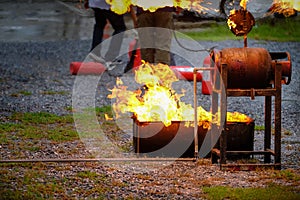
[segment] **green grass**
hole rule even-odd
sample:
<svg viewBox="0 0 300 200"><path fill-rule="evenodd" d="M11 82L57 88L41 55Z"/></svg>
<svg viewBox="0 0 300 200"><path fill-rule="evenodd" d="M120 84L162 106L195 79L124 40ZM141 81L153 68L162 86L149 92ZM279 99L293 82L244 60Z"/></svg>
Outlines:
<svg viewBox="0 0 300 200"><path fill-rule="evenodd" d="M56 142L70 141L78 139L78 135L76 131L73 127L69 125L61 126L56 126L50 127L38 125L30 125L6 123L5 124L1 123L0 126L0 132L1 134L0 139L0 143L7 143L14 142L17 140L23 139L36 140L47 139Z"/></svg>
<svg viewBox="0 0 300 200"><path fill-rule="evenodd" d="M108 114L112 115L112 107L110 106L105 106L101 107L96 107L95 110L96 108L96 113L100 115Z"/></svg>
<svg viewBox="0 0 300 200"><path fill-rule="evenodd" d="M287 18L283 19L278 19L274 21L267 20L265 21L261 21L257 23L258 25L254 27L253 28L251 32L250 31L249 36L251 39L264 40L270 40L282 42L291 41L299 42L300 40L300 21L293 18Z"/></svg>
<svg viewBox="0 0 300 200"><path fill-rule="evenodd" d="M252 29L248 35L248 39L263 40L271 41L288 42L286 41L300 42L300 22L299 17L295 18L275 19L265 19L257 20L256 25ZM232 40L236 40L238 39L243 40L243 37L236 37L227 26L226 22L223 22L211 27L203 29L203 31L193 32L194 31L189 32L185 32L186 35L196 40L208 40L213 41Z"/></svg>
<svg viewBox="0 0 300 200"><path fill-rule="evenodd" d="M221 23L221 24L209 27L210 28L206 28L201 31L193 32L195 31L185 32L183 33L195 40L205 40L214 41L229 40L233 40L240 39L233 35L225 23Z"/></svg>
<svg viewBox="0 0 300 200"><path fill-rule="evenodd" d="M63 116L45 112L28 112L26 113L14 113L4 121L0 122L0 145L7 145L11 149L12 155L19 157L23 157L22 150L25 150L34 152L43 150L41 140L48 140L54 143L61 143L70 141L79 140L80 136L99 138L98 123L96 129L94 124L90 124L90 115L83 114L78 117L82 118L84 125L87 129L85 134L79 134L74 125L74 115L61 115ZM110 106L106 106L99 108L94 108L99 119L103 121L103 127L108 132L112 132L112 134L107 134L112 138L119 129L117 129L115 123L106 122L104 118L105 113L112 115L112 111Z"/></svg>
<svg viewBox="0 0 300 200"><path fill-rule="evenodd" d="M281 179L292 181L299 181L300 179L300 175L296 174L293 170L289 169L285 169L287 170L276 171L272 174L272 178Z"/></svg>
<svg viewBox="0 0 300 200"><path fill-rule="evenodd" d="M44 112L34 113L15 113L11 116L4 122L0 122L0 144L15 145L22 149L22 148L33 151L39 151L42 147L38 146L34 146L38 141L42 139L46 139L55 142L60 142L71 141L79 139L78 134L73 124L73 119L72 115L68 115L60 116L53 114Z"/></svg>
<svg viewBox="0 0 300 200"><path fill-rule="evenodd" d="M265 127L261 125L259 126L260 125L255 125L254 130L257 131L261 131L265 130Z"/></svg>
<svg viewBox="0 0 300 200"><path fill-rule="evenodd" d="M32 95L32 92L28 91L27 91L22 90L22 91L17 92L19 93L14 93L10 95L14 97L19 97L21 95L28 96Z"/></svg>
<svg viewBox="0 0 300 200"><path fill-rule="evenodd" d="M64 123L73 123L73 119L72 115L67 115L61 116L50 113L44 112L38 112L34 113L32 112L28 112L26 113L15 113L8 119L15 121L21 122L25 124L29 124L27 123L34 124L45 124Z"/></svg>
<svg viewBox="0 0 300 200"><path fill-rule="evenodd" d="M278 200L286 199L287 200L300 199L300 194L294 191L292 186L281 186L273 184L271 184L271 185L265 188L235 188L222 186L208 187L203 187L202 189L205 194L206 194L206 198L210 200L220 200L224 199L239 200Z"/></svg>
<svg viewBox="0 0 300 200"><path fill-rule="evenodd" d="M47 95L67 95L70 93L66 91L41 91L40 94Z"/></svg>

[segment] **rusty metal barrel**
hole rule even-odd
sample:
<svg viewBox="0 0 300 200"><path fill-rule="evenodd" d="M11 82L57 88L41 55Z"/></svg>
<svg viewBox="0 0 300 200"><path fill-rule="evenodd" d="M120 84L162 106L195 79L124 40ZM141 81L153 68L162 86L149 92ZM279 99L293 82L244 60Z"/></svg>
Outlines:
<svg viewBox="0 0 300 200"><path fill-rule="evenodd" d="M250 88L265 88L270 85L272 70L272 60L270 55L266 49L260 48L226 48L223 49L215 55L214 56L215 65L220 69L222 65L227 65L228 77L227 88L239 88L243 89Z"/></svg>

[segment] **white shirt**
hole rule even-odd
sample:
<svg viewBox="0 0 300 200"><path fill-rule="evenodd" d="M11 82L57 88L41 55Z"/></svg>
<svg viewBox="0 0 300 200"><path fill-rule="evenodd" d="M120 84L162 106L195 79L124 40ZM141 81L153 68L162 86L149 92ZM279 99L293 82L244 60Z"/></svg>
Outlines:
<svg viewBox="0 0 300 200"><path fill-rule="evenodd" d="M109 10L111 6L108 4L107 4L105 0L89 0L89 7L92 8L97 8Z"/></svg>

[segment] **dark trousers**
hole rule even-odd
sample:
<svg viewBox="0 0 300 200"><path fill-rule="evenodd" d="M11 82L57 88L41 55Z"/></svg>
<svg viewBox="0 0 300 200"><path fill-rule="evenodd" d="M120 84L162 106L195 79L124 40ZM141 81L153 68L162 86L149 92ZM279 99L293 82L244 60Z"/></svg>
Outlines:
<svg viewBox="0 0 300 200"><path fill-rule="evenodd" d="M173 28L173 22L172 18L173 16L172 12L164 11L158 11L154 12L143 12L138 15L138 26L142 29L138 29L139 38L141 47L141 56L144 61L151 63L161 63L169 65L171 64L170 50L172 38L172 33L171 29Z"/></svg>
<svg viewBox="0 0 300 200"><path fill-rule="evenodd" d="M94 12L95 22L93 33L92 47L91 50L92 50L101 43L103 39L104 29L108 20L114 30L113 35L117 35L113 37L112 38L109 47L109 48L104 58L107 61L111 61L117 57L119 53L121 45L123 39L123 35L122 33L126 30L126 26L124 20L123 15L119 15L109 10L101 9L97 8L93 8Z"/></svg>

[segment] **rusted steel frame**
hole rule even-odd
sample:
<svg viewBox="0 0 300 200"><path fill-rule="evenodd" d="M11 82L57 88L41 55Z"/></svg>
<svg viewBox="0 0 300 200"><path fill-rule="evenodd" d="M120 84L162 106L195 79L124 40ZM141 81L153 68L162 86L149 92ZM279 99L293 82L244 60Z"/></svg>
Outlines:
<svg viewBox="0 0 300 200"><path fill-rule="evenodd" d="M292 66L291 57L289 53L290 52L270 52L270 55L272 59L272 68L274 72L276 70L276 66L277 64L281 64L282 66L282 76L287 77L287 80L284 80L286 85L288 85L290 83L292 74ZM286 60L281 60L283 59L288 59ZM279 60L281 61L278 61Z"/></svg>
<svg viewBox="0 0 300 200"><path fill-rule="evenodd" d="M277 151L270 150L271 138L271 97L278 95L278 88L272 89L274 88L260 89L227 89L227 79L228 81L227 65L222 63L221 70L221 75L224 85L225 90L227 95L222 94L222 90L219 87L219 90L213 90L217 93L221 93L221 115L227 112L227 96L250 96L254 99L254 96L266 96L265 119L265 127L266 125L265 134L265 146L264 151L226 151L227 147L226 146L227 142L226 141L226 135L223 130L220 139L220 149L213 149L212 154L217 155L220 159L220 165L226 165L226 158L227 154L265 154L265 163L270 163L270 155L277 156L278 162L276 162L271 166L276 166L277 169L280 165L280 157L278 160L278 151L280 151L279 143L280 145L280 139L275 140L275 145L277 145ZM280 92L281 90L281 71L277 70L276 73L279 77L275 78L278 82L280 86ZM277 110L282 107L277 105ZM216 161L216 157L214 160ZM226 126L226 120L225 123ZM281 114L281 109L280 112Z"/></svg>
<svg viewBox="0 0 300 200"><path fill-rule="evenodd" d="M4 160L0 160L0 163L35 163L42 162L40 163L49 162L67 163L74 162L164 162L183 161L195 161L195 159L193 158L162 158L158 157L154 158L146 158L144 157L140 158L136 157L138 158L96 158L86 159L82 158L66 159L16 159Z"/></svg>
<svg viewBox="0 0 300 200"><path fill-rule="evenodd" d="M226 92L227 90L228 72L228 68L227 64L222 63L221 66L221 78L220 83L223 81L224 89L223 91L221 87L222 85L221 83L220 86L221 94L220 99L220 121L221 123L221 119L224 119L224 123L222 129L220 139L220 151L221 155L220 156L220 164L226 164L227 157L226 153L227 149L227 136L226 131L225 132L227 122L226 124L227 119L226 115L227 111L227 96ZM222 124L219 125L222 126Z"/></svg>
<svg viewBox="0 0 300 200"><path fill-rule="evenodd" d="M199 149L198 138L198 128L197 111L197 106L198 108L197 101L197 72L200 71L208 71L215 70L215 68L209 67L202 67L198 68L194 68L193 73L193 77L194 95L194 139L195 151L194 156L197 160L199 156L198 147Z"/></svg>
<svg viewBox="0 0 300 200"><path fill-rule="evenodd" d="M271 149L266 149L266 151L270 152L271 155L275 156L275 151Z"/></svg>
<svg viewBox="0 0 300 200"><path fill-rule="evenodd" d="M212 114L215 115L218 111L218 107L219 97L218 90L217 92L214 88L213 90L212 95ZM212 145L213 141L216 141L215 137L219 137L218 131L219 127L218 128L217 124L213 123L211 129L211 143ZM214 163L218 163L218 159L220 156L220 150L216 148L213 148L211 152L211 162Z"/></svg>
<svg viewBox="0 0 300 200"><path fill-rule="evenodd" d="M218 111L219 93L219 91L218 91L213 88L212 95L212 114L215 115ZM215 137L219 137L218 131L218 127L217 124L213 123L212 122L211 129L211 146L214 140L215 141L216 141ZM214 163L218 163L218 159L220 156L220 150L217 148L213 148L211 152L211 162Z"/></svg>
<svg viewBox="0 0 300 200"><path fill-rule="evenodd" d="M254 96L275 96L276 92L276 89L271 88L269 89L227 89L227 96L236 96L234 97L243 96L251 96L254 91Z"/></svg>
<svg viewBox="0 0 300 200"><path fill-rule="evenodd" d="M271 112L272 102L271 104L272 97L270 96L266 96L265 99L265 119L264 142L264 150L270 149L271 147L271 116L272 110ZM271 158L270 155L265 155L264 158L264 163L269 163L271 162Z"/></svg>
<svg viewBox="0 0 300 200"><path fill-rule="evenodd" d="M289 53L288 52L284 52L287 54L288 61L287 61L290 65L290 69L287 82L284 84L289 85L290 84L292 73L292 66L291 57ZM282 72L282 67L281 70ZM281 63L283 63L282 61Z"/></svg>
<svg viewBox="0 0 300 200"><path fill-rule="evenodd" d="M281 125L281 91L282 87L281 82L282 76L282 66L279 62L276 66L275 73L275 86L274 86L277 92L276 91L275 102L275 140L274 144L275 156L275 164L279 164L278 165L276 169L281 169Z"/></svg>
<svg viewBox="0 0 300 200"><path fill-rule="evenodd" d="M198 147L199 149L198 140L198 128L197 111L197 106L198 108L197 99L197 69L194 69L193 74L194 97L194 157L197 159L199 156Z"/></svg>
<svg viewBox="0 0 300 200"><path fill-rule="evenodd" d="M259 154L261 155L274 154L270 151L266 150L267 151L226 151L227 154L234 155L241 154L248 155L252 155L256 154L259 155Z"/></svg>
<svg viewBox="0 0 300 200"><path fill-rule="evenodd" d="M220 121L221 123L221 119L225 119L224 124L220 126L222 130L221 133L219 140L220 147L219 148L213 148L211 152L211 159L212 163L216 163L218 162L218 158L220 158L220 164L224 164L226 163L227 135L225 130L226 126L227 101L226 91L227 87L227 84L228 68L227 64L221 64L220 71L220 73L215 73L214 82L215 80L212 95L212 113L213 115L217 113L218 111L218 107L219 95L220 93ZM218 128L216 124L212 124L212 141L215 136L215 134ZM223 82L224 88L222 88L222 84Z"/></svg>
<svg viewBox="0 0 300 200"><path fill-rule="evenodd" d="M212 154L214 154L218 157L220 157L220 150L216 148L213 148L212 150ZM217 160L214 160L215 162L212 161L212 163L217 163ZM212 157L212 159L215 158L217 157Z"/></svg>
<svg viewBox="0 0 300 200"><path fill-rule="evenodd" d="M244 47L246 48L248 45L247 38L247 34L244 34Z"/></svg>

